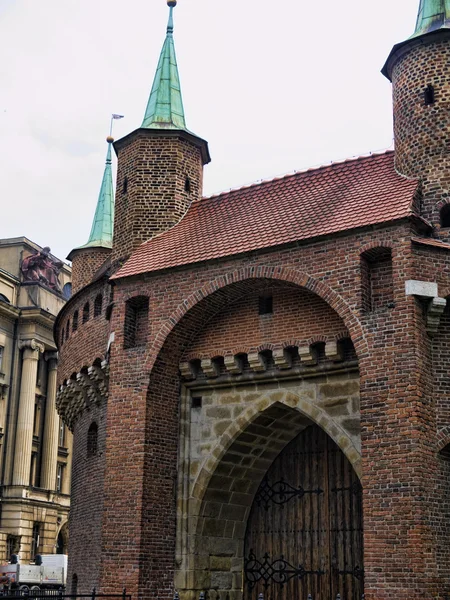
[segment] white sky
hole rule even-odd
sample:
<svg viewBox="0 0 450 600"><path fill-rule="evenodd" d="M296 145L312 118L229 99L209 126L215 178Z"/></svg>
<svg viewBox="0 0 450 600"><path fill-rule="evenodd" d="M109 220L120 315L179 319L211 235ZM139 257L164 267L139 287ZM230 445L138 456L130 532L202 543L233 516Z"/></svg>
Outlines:
<svg viewBox="0 0 450 600"><path fill-rule="evenodd" d="M205 170L205 195L304 168L392 146L391 85L379 72L393 44L413 34L419 0L261 0L254 2L239 0L179 0L175 13L175 40L188 128L209 141L212 162ZM168 10L164 0L0 0L0 238L24 235L64 258L72 248L87 242L102 177L110 113L123 113L127 118L114 122L116 140L141 125L165 32Z"/></svg>

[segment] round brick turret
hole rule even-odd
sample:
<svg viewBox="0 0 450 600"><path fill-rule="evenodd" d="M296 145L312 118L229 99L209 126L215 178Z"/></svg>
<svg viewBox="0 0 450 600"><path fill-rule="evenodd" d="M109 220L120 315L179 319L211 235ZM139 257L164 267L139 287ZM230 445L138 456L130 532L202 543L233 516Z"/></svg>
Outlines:
<svg viewBox="0 0 450 600"><path fill-rule="evenodd" d="M95 275L111 254L111 248L95 247L88 247L73 250L68 257L72 262L72 289L74 294L92 282Z"/></svg>
<svg viewBox="0 0 450 600"><path fill-rule="evenodd" d="M423 197L421 204L421 215L430 222L437 231L441 229L440 210L449 199L448 177L450 166L450 72L448 66L450 62L450 30L442 29L435 32L413 38L394 47L383 70L384 74L392 81L393 91L394 132L396 157L395 162L397 170L403 175L421 180Z"/></svg>
<svg viewBox="0 0 450 600"><path fill-rule="evenodd" d="M118 161L115 220L112 262L127 258L141 244L171 228L182 219L192 202L202 197L203 166L210 161L207 143L193 134L180 130L162 130L141 128L115 143Z"/></svg>

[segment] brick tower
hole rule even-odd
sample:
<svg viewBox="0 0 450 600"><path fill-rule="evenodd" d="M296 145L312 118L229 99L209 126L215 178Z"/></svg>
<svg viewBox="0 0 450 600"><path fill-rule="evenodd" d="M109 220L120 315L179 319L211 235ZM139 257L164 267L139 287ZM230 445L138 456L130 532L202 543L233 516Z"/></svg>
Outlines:
<svg viewBox="0 0 450 600"><path fill-rule="evenodd" d="M173 35L173 10L177 1L168 1L170 12L167 33L160 57L147 108L141 127L114 144L118 157L117 197L114 236L113 261L128 258L140 244L176 225L184 216L192 201L200 199L202 194L203 166L210 161L207 142L190 132L186 127Z"/></svg>
<svg viewBox="0 0 450 600"><path fill-rule="evenodd" d="M423 187L422 216L431 223L439 237L448 238L450 222L448 176L450 172L450 73L448 67L450 60L450 0L421 0L415 32L409 39L394 46L383 69L383 73L393 84L394 129L397 171L406 176L421 179Z"/></svg>
<svg viewBox="0 0 450 600"><path fill-rule="evenodd" d="M72 260L73 286L74 294L91 282L95 274L111 253L113 233L114 211L114 195L111 164L112 160L111 149L113 138L107 137L108 148L104 173L90 235L87 243L72 250L66 259Z"/></svg>

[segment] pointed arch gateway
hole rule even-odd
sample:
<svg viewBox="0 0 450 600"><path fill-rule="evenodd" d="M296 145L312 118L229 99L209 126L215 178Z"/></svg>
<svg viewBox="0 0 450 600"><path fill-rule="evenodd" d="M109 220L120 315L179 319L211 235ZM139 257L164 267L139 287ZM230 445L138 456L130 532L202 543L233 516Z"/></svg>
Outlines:
<svg viewBox="0 0 450 600"><path fill-rule="evenodd" d="M182 562L192 573L190 597L194 598L201 590L213 590L212 598L257 600L261 593L269 600L307 599L310 593L315 600L334 600L338 593L347 600L360 600L364 591L362 489L358 474L360 470L360 453L355 447L351 432L339 427L300 395L287 391L274 393L259 400L259 410L252 410L224 433L198 477L192 493L193 498L185 508L194 527L191 540L185 540L187 549L192 545L193 552L188 551ZM182 577L178 581L182 590Z"/></svg>
<svg viewBox="0 0 450 600"><path fill-rule="evenodd" d="M274 461L257 490L247 523L244 545L244 598L248 600L257 599L261 594L272 599L307 598L309 594L316 599L336 598L338 594L348 600L360 600L363 593L363 546L362 487L351 464L337 444L317 425L310 425L293 439Z"/></svg>

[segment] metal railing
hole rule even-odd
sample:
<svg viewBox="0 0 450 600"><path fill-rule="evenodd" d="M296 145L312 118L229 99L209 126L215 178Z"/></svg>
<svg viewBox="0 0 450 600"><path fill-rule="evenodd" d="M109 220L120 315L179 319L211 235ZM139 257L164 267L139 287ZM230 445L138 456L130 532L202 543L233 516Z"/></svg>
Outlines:
<svg viewBox="0 0 450 600"><path fill-rule="evenodd" d="M209 592L200 592L199 596L199 600L211 600L211 597L213 597L214 591L211 595ZM335 598L329 600L342 600L342 596L338 593ZM258 596L258 600L265 600L264 594L260 593ZM310 593L305 600L314 600L314 598ZM179 596L177 592L174 595L174 600L179 600ZM365 596L364 593L361 597L361 600L365 600Z"/></svg>
<svg viewBox="0 0 450 600"><path fill-rule="evenodd" d="M37 600L51 598L55 600L76 600L80 599L91 600L132 600L131 595L126 593L125 587L120 594L106 594L97 592L95 588L89 594L67 593L65 589L61 587L58 589L52 589L26 590L22 589L10 590L0 590L0 596L1 600L17 599L19 597L28 600Z"/></svg>

